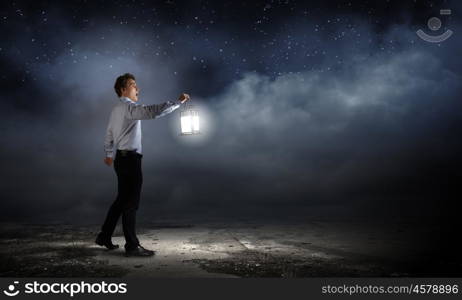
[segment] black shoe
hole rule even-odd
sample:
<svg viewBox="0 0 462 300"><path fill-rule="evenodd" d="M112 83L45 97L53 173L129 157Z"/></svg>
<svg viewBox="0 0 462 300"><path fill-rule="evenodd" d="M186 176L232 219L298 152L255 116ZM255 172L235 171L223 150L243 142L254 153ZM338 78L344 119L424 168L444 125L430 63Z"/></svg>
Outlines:
<svg viewBox="0 0 462 300"><path fill-rule="evenodd" d="M126 249L125 254L126 257L134 256L145 257L152 256L156 253L154 251L143 248L141 245L139 245L135 248L131 249Z"/></svg>
<svg viewBox="0 0 462 300"><path fill-rule="evenodd" d="M110 239L106 239L104 238L100 235L98 235L95 241L95 243L101 246L103 246L110 250L116 249L119 248L119 245L116 245L112 243Z"/></svg>

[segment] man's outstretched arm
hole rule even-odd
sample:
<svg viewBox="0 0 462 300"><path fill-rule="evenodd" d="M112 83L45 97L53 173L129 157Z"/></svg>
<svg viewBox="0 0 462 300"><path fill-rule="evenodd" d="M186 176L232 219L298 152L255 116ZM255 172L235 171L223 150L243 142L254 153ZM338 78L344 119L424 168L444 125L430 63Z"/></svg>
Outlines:
<svg viewBox="0 0 462 300"><path fill-rule="evenodd" d="M189 94L181 94L178 100L174 102L172 101L168 101L162 104L145 105L141 105L133 103L127 105L126 117L129 119L139 120L148 119L152 119L156 118L161 117L172 112L178 108L183 103L189 100Z"/></svg>

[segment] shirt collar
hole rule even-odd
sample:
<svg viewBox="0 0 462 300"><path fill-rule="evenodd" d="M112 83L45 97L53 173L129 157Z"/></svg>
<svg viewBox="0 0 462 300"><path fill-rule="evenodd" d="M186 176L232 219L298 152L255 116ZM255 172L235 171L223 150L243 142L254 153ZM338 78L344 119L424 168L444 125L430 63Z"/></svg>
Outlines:
<svg viewBox="0 0 462 300"><path fill-rule="evenodd" d="M120 97L119 100L123 102L127 102L136 103L134 101L127 97Z"/></svg>

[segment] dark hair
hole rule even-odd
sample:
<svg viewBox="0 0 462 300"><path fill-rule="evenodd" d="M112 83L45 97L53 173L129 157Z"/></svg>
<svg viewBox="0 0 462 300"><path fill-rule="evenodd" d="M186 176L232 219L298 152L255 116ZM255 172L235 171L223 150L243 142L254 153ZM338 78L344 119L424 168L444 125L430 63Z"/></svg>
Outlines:
<svg viewBox="0 0 462 300"><path fill-rule="evenodd" d="M114 87L116 94L120 97L122 94L122 88L126 88L127 86L128 80L131 79L135 80L135 76L129 73L125 73L117 78L115 83Z"/></svg>

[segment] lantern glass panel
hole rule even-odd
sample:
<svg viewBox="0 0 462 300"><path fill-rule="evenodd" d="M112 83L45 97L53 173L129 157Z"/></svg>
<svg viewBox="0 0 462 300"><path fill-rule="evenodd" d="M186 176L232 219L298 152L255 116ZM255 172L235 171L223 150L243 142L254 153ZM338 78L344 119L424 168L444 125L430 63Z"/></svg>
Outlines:
<svg viewBox="0 0 462 300"><path fill-rule="evenodd" d="M198 132L200 131L199 122L199 116L197 111L194 111L192 117L192 128L193 132Z"/></svg>
<svg viewBox="0 0 462 300"><path fill-rule="evenodd" d="M183 111L181 115L181 133L184 134L191 134L193 130L192 125L192 123L190 111Z"/></svg>

